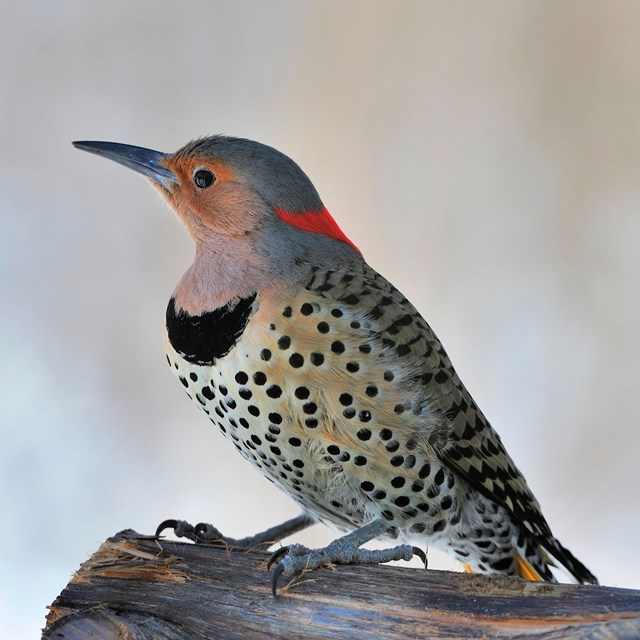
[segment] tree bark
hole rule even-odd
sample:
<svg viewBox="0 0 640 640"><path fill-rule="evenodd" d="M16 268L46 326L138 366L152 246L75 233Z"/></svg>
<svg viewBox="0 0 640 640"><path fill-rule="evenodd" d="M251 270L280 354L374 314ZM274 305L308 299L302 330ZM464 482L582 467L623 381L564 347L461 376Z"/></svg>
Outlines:
<svg viewBox="0 0 640 640"><path fill-rule="evenodd" d="M640 591L615 588L525 582L517 578L471 575L388 566L343 566L317 570L302 576L288 586L283 583L275 599L271 593L264 553L232 551L213 546L161 540L126 530L107 540L80 568L50 607L43 638L50 640L165 639L295 639L299 638L352 640L369 639L400 640L423 638L634 639L640 638Z"/></svg>

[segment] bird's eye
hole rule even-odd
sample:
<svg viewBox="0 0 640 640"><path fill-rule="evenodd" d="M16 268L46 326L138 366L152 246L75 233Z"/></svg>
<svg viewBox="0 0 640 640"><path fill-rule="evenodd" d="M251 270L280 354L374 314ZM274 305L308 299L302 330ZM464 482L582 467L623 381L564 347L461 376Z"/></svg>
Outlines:
<svg viewBox="0 0 640 640"><path fill-rule="evenodd" d="M216 178L212 171L205 167L199 167L194 170L193 175L193 181L196 186L201 189L205 189L209 187L214 183Z"/></svg>

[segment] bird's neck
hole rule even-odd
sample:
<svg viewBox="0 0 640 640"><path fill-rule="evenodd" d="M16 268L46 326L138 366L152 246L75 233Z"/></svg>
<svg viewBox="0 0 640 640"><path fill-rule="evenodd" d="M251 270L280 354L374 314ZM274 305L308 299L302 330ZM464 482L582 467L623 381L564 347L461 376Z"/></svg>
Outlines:
<svg viewBox="0 0 640 640"><path fill-rule="evenodd" d="M287 290L306 280L314 265L331 265L336 269L362 264L363 259L360 253L344 242L317 234L311 234L291 227L287 242L270 242L250 235L241 236L207 235L204 240L194 236L196 247L194 261L181 279L174 292L175 307L177 311L183 310L192 316L198 316L225 306L229 303L268 291L273 294Z"/></svg>
<svg viewBox="0 0 640 640"><path fill-rule="evenodd" d="M250 248L241 240L221 238L216 241L209 240L206 245L196 241L196 249L193 263L181 278L173 294L176 309L185 311L193 317L222 307L232 300L238 298L243 298L253 295L263 286L265 266L259 264ZM233 251L229 251L229 243L236 245ZM227 247L221 246L226 241Z"/></svg>

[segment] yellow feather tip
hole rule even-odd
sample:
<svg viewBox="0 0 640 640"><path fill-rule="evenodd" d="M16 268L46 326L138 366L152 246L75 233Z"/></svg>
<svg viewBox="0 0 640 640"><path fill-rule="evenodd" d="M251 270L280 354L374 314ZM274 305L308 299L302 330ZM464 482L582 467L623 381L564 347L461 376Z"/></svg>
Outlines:
<svg viewBox="0 0 640 640"><path fill-rule="evenodd" d="M523 579L531 581L544 581L543 579L537 571L531 564L530 562L518 554L516 555L516 559L518 567L518 575Z"/></svg>

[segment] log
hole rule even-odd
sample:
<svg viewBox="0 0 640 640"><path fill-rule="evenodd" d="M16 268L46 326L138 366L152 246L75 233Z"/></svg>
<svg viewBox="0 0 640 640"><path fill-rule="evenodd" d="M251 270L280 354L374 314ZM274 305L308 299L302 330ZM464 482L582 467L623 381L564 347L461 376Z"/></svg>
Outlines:
<svg viewBox="0 0 640 640"><path fill-rule="evenodd" d="M79 569L61 593L51 605L43 638L49 640L106 639L269 639L318 638L348 640L437 638L626 639L640 639L640 591L606 587L525 582L517 578L475 575L391 566L343 566L320 569L303 575L289 585L283 584L276 598L272 597L264 552L233 551L210 545L158 539L127 529L108 539Z"/></svg>

